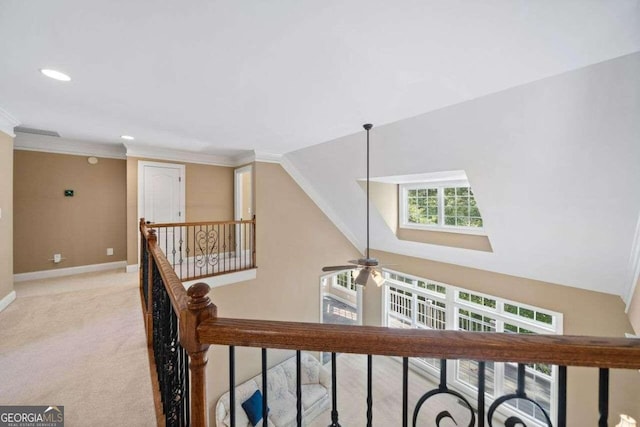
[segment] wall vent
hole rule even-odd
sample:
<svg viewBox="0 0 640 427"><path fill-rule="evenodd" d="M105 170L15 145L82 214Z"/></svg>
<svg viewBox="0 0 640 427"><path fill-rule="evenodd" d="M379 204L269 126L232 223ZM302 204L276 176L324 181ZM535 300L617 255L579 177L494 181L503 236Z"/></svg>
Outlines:
<svg viewBox="0 0 640 427"><path fill-rule="evenodd" d="M14 128L14 132L17 133L21 133L41 135L55 137L60 137L60 134L58 132L40 129L26 127L20 126L18 126Z"/></svg>

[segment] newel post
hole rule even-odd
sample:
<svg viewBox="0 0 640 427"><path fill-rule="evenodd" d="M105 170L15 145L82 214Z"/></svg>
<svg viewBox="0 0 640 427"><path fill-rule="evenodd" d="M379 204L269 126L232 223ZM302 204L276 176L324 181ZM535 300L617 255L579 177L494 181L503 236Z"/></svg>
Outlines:
<svg viewBox="0 0 640 427"><path fill-rule="evenodd" d="M191 424L195 427L208 427L208 409L206 393L206 378L207 352L210 345L200 343L197 333L197 326L204 320L217 317L217 308L211 301L207 295L210 289L206 283L196 283L187 290L188 300L188 309L181 313L180 324L180 331L181 343L189 355L189 364L191 376L190 404Z"/></svg>
<svg viewBox="0 0 640 427"><path fill-rule="evenodd" d="M154 266L154 259L151 252L152 244L154 248L157 243L157 237L155 228L148 231L146 246L147 254L147 265L141 267L147 269L147 282L143 285L147 287L147 306L146 308L147 342L150 347L153 345L153 292L154 272L153 274Z"/></svg>

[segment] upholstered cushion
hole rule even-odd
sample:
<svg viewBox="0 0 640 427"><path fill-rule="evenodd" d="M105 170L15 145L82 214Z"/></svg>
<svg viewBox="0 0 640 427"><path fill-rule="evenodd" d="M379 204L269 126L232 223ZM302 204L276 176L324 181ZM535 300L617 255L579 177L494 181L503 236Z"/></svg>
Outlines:
<svg viewBox="0 0 640 427"><path fill-rule="evenodd" d="M253 395L258 388L256 382L252 381L248 381L237 386L235 390L236 412L235 410L236 418L236 425L239 426L245 427L249 424L249 420L241 405L246 400ZM231 426L230 417L230 393L226 392L220 399L226 412L226 414L223 421L225 425L229 427Z"/></svg>
<svg viewBox="0 0 640 427"><path fill-rule="evenodd" d="M251 424L255 427L262 418L263 416L263 398L262 393L257 389L254 394L248 399L242 403L242 407L244 410ZM267 408L267 412L270 410Z"/></svg>
<svg viewBox="0 0 640 427"><path fill-rule="evenodd" d="M312 356L303 352L302 357L301 370L301 384L319 384L320 365L318 361Z"/></svg>
<svg viewBox="0 0 640 427"><path fill-rule="evenodd" d="M282 390L281 394L274 396L270 396L268 395L270 411L269 418L276 426L283 426L292 425L296 418L297 412L295 404L296 400L295 396L286 390Z"/></svg>
<svg viewBox="0 0 640 427"><path fill-rule="evenodd" d="M302 401L303 409L306 410L315 404L320 399L327 394L327 390L325 387L318 384L308 384L306 385L302 385Z"/></svg>

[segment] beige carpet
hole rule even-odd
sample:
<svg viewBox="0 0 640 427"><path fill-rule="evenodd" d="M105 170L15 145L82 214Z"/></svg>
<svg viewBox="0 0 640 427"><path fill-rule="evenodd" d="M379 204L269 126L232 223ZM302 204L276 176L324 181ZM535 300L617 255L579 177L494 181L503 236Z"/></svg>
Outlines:
<svg viewBox="0 0 640 427"><path fill-rule="evenodd" d="M0 314L0 405L14 404L33 405L64 405L66 426L156 426L142 315L137 284L138 273L100 272L61 278L16 283L17 299Z"/></svg>

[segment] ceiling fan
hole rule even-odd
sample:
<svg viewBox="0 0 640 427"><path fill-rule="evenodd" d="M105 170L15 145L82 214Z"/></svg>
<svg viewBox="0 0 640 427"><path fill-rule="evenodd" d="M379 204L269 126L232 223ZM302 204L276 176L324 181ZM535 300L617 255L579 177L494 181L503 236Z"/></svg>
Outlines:
<svg viewBox="0 0 640 427"><path fill-rule="evenodd" d="M349 260L349 265L331 266L322 267L322 271L326 272L347 270L358 271L354 281L358 285L365 285L371 281L375 282L379 287L383 284L385 280L381 273L378 269L379 263L378 259L370 257L369 236L369 180L369 132L373 125L371 124L364 124L363 127L366 131L367 135L367 147L366 151L367 161L366 197L367 201L367 211L366 234L367 244L366 246L365 257L357 260Z"/></svg>

